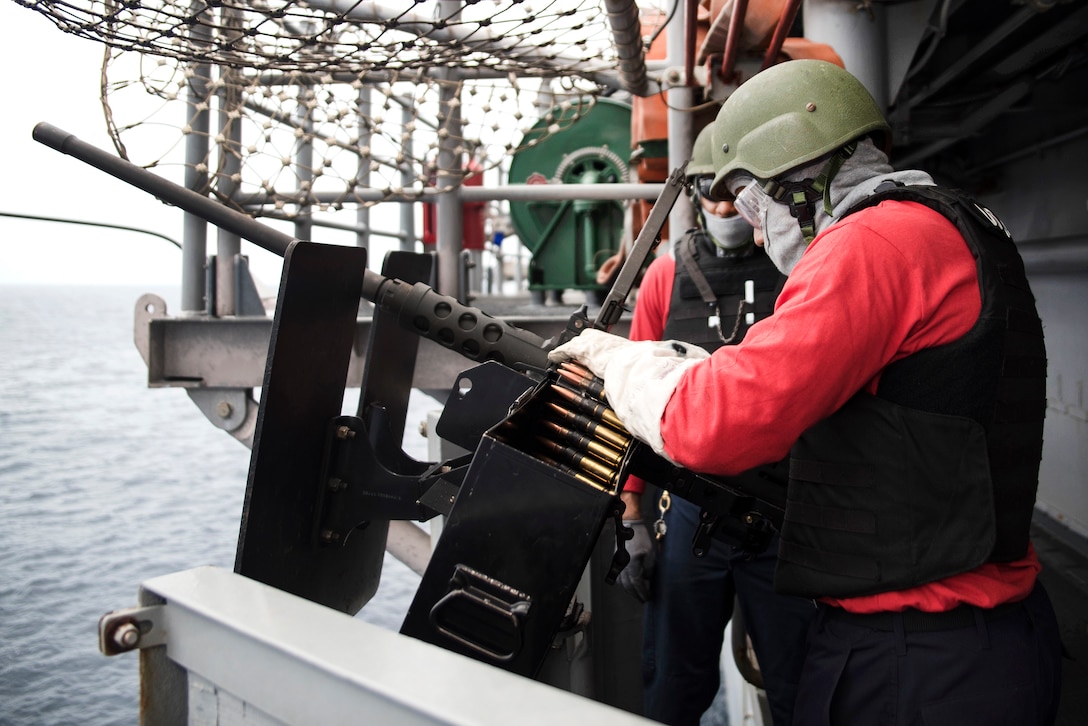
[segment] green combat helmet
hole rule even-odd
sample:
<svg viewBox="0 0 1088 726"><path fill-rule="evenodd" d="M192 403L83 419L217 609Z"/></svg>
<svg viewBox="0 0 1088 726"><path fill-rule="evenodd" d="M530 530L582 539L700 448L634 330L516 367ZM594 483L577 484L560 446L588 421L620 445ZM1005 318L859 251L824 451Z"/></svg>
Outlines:
<svg viewBox="0 0 1088 726"><path fill-rule="evenodd" d="M859 80L838 65L821 60L795 60L781 63L759 73L743 84L726 99L714 122L712 151L715 176L710 192L714 198L732 199L727 178L739 174L766 181L828 154L869 133L883 131L885 152L890 148L890 128L875 101Z"/></svg>
<svg viewBox="0 0 1088 726"><path fill-rule="evenodd" d="M704 176L714 176L717 169L715 165L712 148L713 144L713 122L704 127L697 135L692 148L692 157L686 169L686 176L690 178Z"/></svg>
<svg viewBox="0 0 1088 726"><path fill-rule="evenodd" d="M713 159L713 124L709 124L700 131L693 144L692 155L685 172L690 185L689 189L698 227L707 234L710 240L718 248L718 254L738 254L741 250L749 248L752 242L752 229L742 217L735 217L735 213L726 213L726 210L717 210L711 215L701 201L705 198L715 202L709 194L709 188L714 179L716 169Z"/></svg>
<svg viewBox="0 0 1088 726"><path fill-rule="evenodd" d="M697 224L700 229L706 230L708 226L705 211L700 201L701 198L710 198L708 195L716 170L713 160L712 148L713 144L713 123L705 126L697 135L692 147L692 156L685 170L685 174L690 183L690 193L696 216Z"/></svg>

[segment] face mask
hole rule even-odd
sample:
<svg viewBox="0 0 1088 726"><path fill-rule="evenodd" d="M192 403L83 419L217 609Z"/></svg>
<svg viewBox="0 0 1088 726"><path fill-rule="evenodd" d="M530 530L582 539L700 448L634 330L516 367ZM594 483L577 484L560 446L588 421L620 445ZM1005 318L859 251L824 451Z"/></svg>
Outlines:
<svg viewBox="0 0 1088 726"><path fill-rule="evenodd" d="M764 249L778 270L788 276L809 245L802 230L786 205L773 203L763 210L762 228L764 239Z"/></svg>
<svg viewBox="0 0 1088 726"><path fill-rule="evenodd" d="M739 248L751 242L753 235L752 228L744 218L739 215L735 215L731 217L721 217L707 213L705 217L706 230L715 244L722 249L730 250Z"/></svg>
<svg viewBox="0 0 1088 726"><path fill-rule="evenodd" d="M808 244L803 232L792 215L788 206L773 200L759 182L750 181L741 189L739 183L735 186L736 196L734 204L739 214L748 220L752 227L761 230L763 238L763 246L768 256L781 273L788 275L800 259Z"/></svg>

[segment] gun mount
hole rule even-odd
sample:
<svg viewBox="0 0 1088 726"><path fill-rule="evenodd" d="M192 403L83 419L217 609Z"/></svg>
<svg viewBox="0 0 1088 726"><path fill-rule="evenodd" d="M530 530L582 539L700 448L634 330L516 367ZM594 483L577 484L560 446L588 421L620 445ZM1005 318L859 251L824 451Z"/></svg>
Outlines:
<svg viewBox="0 0 1088 726"><path fill-rule="evenodd" d="M774 465L726 481L678 468L623 431L589 375L549 365L547 351L590 325L607 330L618 320L639 270L651 257L666 216L684 187L683 168L673 171L594 322L583 308L572 315L563 333L548 340L430 289L432 257L405 253L390 254L380 275L368 269L366 249L301 241L92 146L48 124L37 125L34 138L285 258L258 412L235 566L236 572L343 612L356 613L377 590L388 521L449 518L401 631L525 675L534 676L557 633L579 620L571 597L607 520L615 520L617 548L607 577L613 577L626 564L619 492L628 475L637 475L702 507L703 522L693 546L697 554L714 536L754 550L765 546L782 518L786 475ZM440 436L472 453L452 461L418 462L401 452L399 442L419 339L426 338L480 365L459 375L437 426ZM375 304L357 415L341 415L348 363L361 298Z"/></svg>

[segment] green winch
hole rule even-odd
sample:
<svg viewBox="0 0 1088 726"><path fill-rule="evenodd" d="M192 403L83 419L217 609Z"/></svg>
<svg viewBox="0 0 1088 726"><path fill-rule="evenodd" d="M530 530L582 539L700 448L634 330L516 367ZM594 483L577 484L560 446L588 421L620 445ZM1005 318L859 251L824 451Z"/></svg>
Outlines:
<svg viewBox="0 0 1088 726"><path fill-rule="evenodd" d="M509 177L510 184L604 184L629 182L627 159L630 154L631 109L629 105L609 99L597 99L589 110L574 104L554 107L525 134L520 149L512 156ZM618 251L622 242L625 217L625 202L617 200L582 200L510 202L512 224L521 241L532 253L528 274L530 291L586 290L589 296L606 289L597 282L597 271L606 260Z"/></svg>

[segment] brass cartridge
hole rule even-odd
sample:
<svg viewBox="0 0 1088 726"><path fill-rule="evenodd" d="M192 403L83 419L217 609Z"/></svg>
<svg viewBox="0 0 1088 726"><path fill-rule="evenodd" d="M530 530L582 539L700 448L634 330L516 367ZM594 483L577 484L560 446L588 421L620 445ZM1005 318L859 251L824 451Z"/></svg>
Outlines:
<svg viewBox="0 0 1088 726"><path fill-rule="evenodd" d="M610 488L615 477L616 472L610 469L603 463L572 448L542 436L538 436L537 440L544 448L548 452L574 467L590 474Z"/></svg>
<svg viewBox="0 0 1088 726"><path fill-rule="evenodd" d="M542 454L537 454L536 458L540 461L574 478L583 483L603 491L608 491L607 482L601 481L587 473L580 471L561 463L552 457Z"/></svg>
<svg viewBox="0 0 1088 726"><path fill-rule="evenodd" d="M561 362L560 366L591 380L595 379L600 380L588 367L572 359Z"/></svg>
<svg viewBox="0 0 1088 726"><path fill-rule="evenodd" d="M559 375L570 382L577 388L585 391L598 400L603 400L605 396L604 382L587 369L570 361L562 362L557 371Z"/></svg>
<svg viewBox="0 0 1088 726"><path fill-rule="evenodd" d="M608 425L602 420L595 420L564 407L554 401L550 401L546 404L558 418L560 422L571 425L590 436L604 440L621 450L631 442L631 437Z"/></svg>
<svg viewBox="0 0 1088 726"><path fill-rule="evenodd" d="M611 408L599 401L563 386L552 384L550 388L566 401L572 404L579 410L591 418L600 419L615 429L627 435L627 430Z"/></svg>
<svg viewBox="0 0 1088 726"><path fill-rule="evenodd" d="M556 422L546 419L541 422L547 429L573 446L576 450L587 452L615 468L622 462L623 452L614 448L605 442L593 439L583 434L564 427Z"/></svg>

